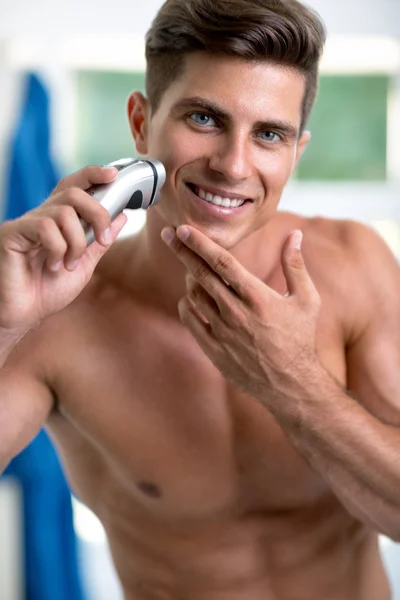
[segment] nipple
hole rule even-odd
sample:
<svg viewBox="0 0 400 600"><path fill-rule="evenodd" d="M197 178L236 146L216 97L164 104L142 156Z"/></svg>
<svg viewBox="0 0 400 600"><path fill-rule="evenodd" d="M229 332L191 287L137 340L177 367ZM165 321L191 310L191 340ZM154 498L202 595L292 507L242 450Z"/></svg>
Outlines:
<svg viewBox="0 0 400 600"><path fill-rule="evenodd" d="M142 492L146 495L152 498L156 498L158 499L162 497L162 493L159 487L155 484L151 482L142 481L137 484L137 485L141 492Z"/></svg>

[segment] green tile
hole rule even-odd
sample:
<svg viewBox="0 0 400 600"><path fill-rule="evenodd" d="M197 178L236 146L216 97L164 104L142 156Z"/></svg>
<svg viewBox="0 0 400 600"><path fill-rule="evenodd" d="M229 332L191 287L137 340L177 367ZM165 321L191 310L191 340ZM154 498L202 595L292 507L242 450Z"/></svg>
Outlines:
<svg viewBox="0 0 400 600"><path fill-rule="evenodd" d="M312 140L303 157L296 172L296 177L301 180L386 180L387 140L387 103L390 78L385 76L356 75L358 76L322 76L318 99L308 126L312 133Z"/></svg>
<svg viewBox="0 0 400 600"><path fill-rule="evenodd" d="M136 152L130 130L127 115L127 101L131 91L138 90L144 92L145 82L143 73L107 72L85 72L81 71L77 75L77 146L75 150L75 168L90 164L104 164L122 157L135 156Z"/></svg>

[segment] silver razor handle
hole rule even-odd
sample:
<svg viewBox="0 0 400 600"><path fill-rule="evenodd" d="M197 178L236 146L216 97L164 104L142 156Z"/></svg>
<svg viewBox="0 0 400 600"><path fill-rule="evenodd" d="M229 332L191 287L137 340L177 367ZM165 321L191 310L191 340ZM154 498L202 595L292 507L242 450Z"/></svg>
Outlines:
<svg viewBox="0 0 400 600"><path fill-rule="evenodd" d="M110 183L91 186L86 192L95 198L108 212L112 221L125 209L146 209L158 202L160 197L159 193L165 181L166 176L165 169L162 163L155 159L141 159L125 158L110 163L106 166L112 166L118 168L118 173L115 179ZM89 246L95 239L93 229L81 218L81 224L85 231L85 236Z"/></svg>

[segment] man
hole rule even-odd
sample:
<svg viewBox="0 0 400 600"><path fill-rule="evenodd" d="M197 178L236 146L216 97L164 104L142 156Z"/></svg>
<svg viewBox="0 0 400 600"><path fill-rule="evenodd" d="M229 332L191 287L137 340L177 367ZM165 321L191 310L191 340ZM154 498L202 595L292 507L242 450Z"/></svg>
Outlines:
<svg viewBox="0 0 400 600"><path fill-rule="evenodd" d="M382 241L367 228L356 223L306 218L276 211L282 191L309 139L305 126L315 96L318 64L325 32L317 16L294 0L168 0L157 16L147 37L147 99L135 92L129 99L129 117L138 152L162 160L168 172L160 203L148 212L146 227L135 237L114 241L126 218L121 215L110 225L106 212L83 189L113 179L115 170L89 167L61 182L45 205L1 227L0 306L3 366L0 379L0 461L4 466L45 423L60 452L72 489L102 520L127 600L388 600L391 594L378 551L378 532L400 540L400 274L396 261ZM97 242L87 248L78 215L94 227Z"/></svg>

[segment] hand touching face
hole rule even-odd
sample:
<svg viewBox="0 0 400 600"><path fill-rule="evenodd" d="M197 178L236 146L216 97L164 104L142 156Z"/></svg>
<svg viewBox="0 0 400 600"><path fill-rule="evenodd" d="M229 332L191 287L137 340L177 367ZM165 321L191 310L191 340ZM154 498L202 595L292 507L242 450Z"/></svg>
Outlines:
<svg viewBox="0 0 400 600"><path fill-rule="evenodd" d="M262 401L268 391L278 393L295 385L298 375L317 360L315 345L316 324L320 306L320 297L305 267L300 248L302 233L296 230L289 234L282 251L282 265L287 284L288 293L283 296L273 290L246 270L231 254L193 227L181 226L175 231L171 228L163 229L162 238L188 270L188 292L179 303L180 320L191 332L205 353L228 380Z"/></svg>

